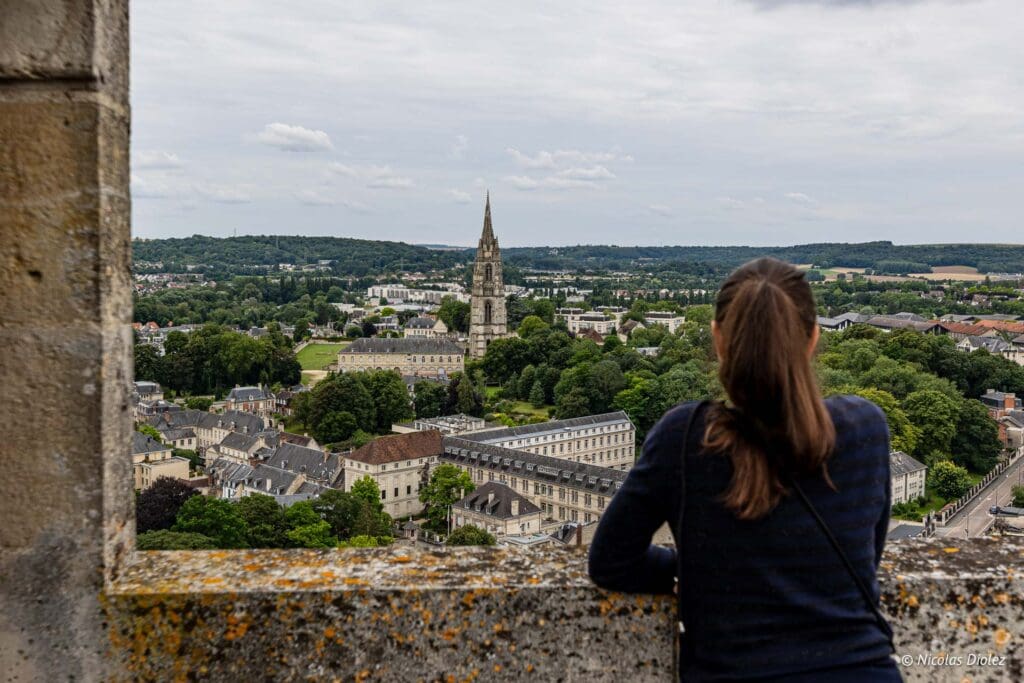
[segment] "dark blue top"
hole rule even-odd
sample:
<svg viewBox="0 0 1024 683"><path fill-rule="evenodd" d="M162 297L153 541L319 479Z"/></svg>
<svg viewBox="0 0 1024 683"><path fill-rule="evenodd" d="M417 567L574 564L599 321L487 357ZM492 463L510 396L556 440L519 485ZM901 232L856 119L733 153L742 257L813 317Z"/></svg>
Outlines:
<svg viewBox="0 0 1024 683"><path fill-rule="evenodd" d="M669 410L648 434L641 456L603 515L590 549L589 572L596 584L612 590L647 593L671 593L678 568L676 550L650 544L653 533L668 520L681 553L680 594L686 634L680 676L684 680L845 680L900 681L886 638L834 548L795 495L785 497L771 513L755 521L740 521L719 501L733 473L729 457L701 450L706 409L695 419L687 447L683 525L679 527L681 490L684 478L680 467L686 421L697 404L688 403ZM884 415L873 403L855 396L836 396L825 401L838 433L835 448L826 466L837 491L830 489L820 473L796 478L877 600L879 592L876 573L884 544L890 509L889 435Z"/></svg>

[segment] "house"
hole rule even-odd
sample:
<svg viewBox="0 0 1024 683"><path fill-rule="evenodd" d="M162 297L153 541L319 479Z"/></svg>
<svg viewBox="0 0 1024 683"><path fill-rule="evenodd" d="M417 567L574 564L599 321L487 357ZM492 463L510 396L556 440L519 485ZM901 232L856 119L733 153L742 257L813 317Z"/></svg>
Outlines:
<svg viewBox="0 0 1024 683"><path fill-rule="evenodd" d="M197 438L194 429L190 426L177 428L171 427L161 430L161 437L163 442L175 449L195 450L197 447Z"/></svg>
<svg viewBox="0 0 1024 683"><path fill-rule="evenodd" d="M478 486L494 481L505 485L518 492L540 508L545 517L561 521L581 521L587 523L598 520L612 497L621 487L627 475L624 471L537 454L532 452L471 441L463 436L445 436L443 440L443 451L439 458L440 462L453 464L466 471Z"/></svg>
<svg viewBox="0 0 1024 683"><path fill-rule="evenodd" d="M411 337L432 338L444 337L448 335L448 327L442 320L429 318L424 316L417 316L409 320L405 325L404 330L404 334L407 338Z"/></svg>
<svg viewBox="0 0 1024 683"><path fill-rule="evenodd" d="M470 493L451 506L451 525L453 530L466 525L473 525L497 536L516 536L531 535L540 532L543 515L540 507L506 485L495 482L487 482L476 488Z"/></svg>
<svg viewBox="0 0 1024 683"><path fill-rule="evenodd" d="M977 337L981 336L990 331L988 328L970 323L957 321L940 321L938 325L939 327L939 333L950 337L955 340L959 341L971 336Z"/></svg>
<svg viewBox="0 0 1024 683"><path fill-rule="evenodd" d="M685 316L667 311L650 311L644 314L644 324L649 327L656 324L665 326L670 334L675 334L677 331L686 321Z"/></svg>
<svg viewBox="0 0 1024 683"><path fill-rule="evenodd" d="M263 418L252 413L235 411L227 411L222 414L208 413L201 413L201 417L194 428L197 436L197 445L199 449L208 448L221 442L231 432L254 435L264 430L265 424Z"/></svg>
<svg viewBox="0 0 1024 683"><path fill-rule="evenodd" d="M268 417L276 411L276 400L271 392L261 384L257 386L234 387L225 399L225 410L253 413L262 417Z"/></svg>
<svg viewBox="0 0 1024 683"><path fill-rule="evenodd" d="M634 331L639 330L646 329L645 325L640 321L629 319L622 323L618 328L618 338L624 343L628 342L629 337Z"/></svg>
<svg viewBox="0 0 1024 683"><path fill-rule="evenodd" d="M1021 399L1017 398L1014 393L1004 393L993 389L989 389L978 399L988 408L990 416L994 419L997 419L1009 411L1020 410L1022 406Z"/></svg>
<svg viewBox="0 0 1024 683"><path fill-rule="evenodd" d="M576 335L576 338L589 340L602 347L604 343L604 336L595 329L591 328L581 329Z"/></svg>
<svg viewBox="0 0 1024 683"><path fill-rule="evenodd" d="M891 487L892 495L892 504L905 503L925 495L925 487L927 467L915 459L901 451L892 451L890 455Z"/></svg>
<svg viewBox="0 0 1024 683"><path fill-rule="evenodd" d="M387 339L381 338L359 338L338 353L338 369L342 372L354 372L378 369L394 370L403 375L411 375L417 377L438 377L445 378L464 369L465 350L453 341L446 339L408 338Z"/></svg>
<svg viewBox="0 0 1024 683"><path fill-rule="evenodd" d="M164 400L164 393L162 388L157 382L143 381L133 382L133 390L140 401L150 402Z"/></svg>
<svg viewBox="0 0 1024 683"><path fill-rule="evenodd" d="M661 348L657 346L649 346L645 347L635 347L634 350L640 355L644 357L651 358L657 357L661 353Z"/></svg>
<svg viewBox="0 0 1024 683"><path fill-rule="evenodd" d="M385 511L394 518L420 513L424 507L419 498L420 488L427 478L428 467L437 463L442 450L442 437L440 431L430 430L380 437L352 452L343 454L342 474L334 481L334 487L350 492L355 482L369 475L378 487Z"/></svg>
<svg viewBox="0 0 1024 683"><path fill-rule="evenodd" d="M264 464L298 474L302 474L306 481L326 486L332 485L342 475L344 464L342 456L336 453L326 453L322 450L300 446L292 443L282 443L273 450L265 460Z"/></svg>
<svg viewBox="0 0 1024 683"><path fill-rule="evenodd" d="M420 418L408 423L393 424L392 431L398 433L409 433L415 431L435 430L445 434L459 434L480 431L488 428L487 424L484 419L464 414L457 414L430 418Z"/></svg>
<svg viewBox="0 0 1024 683"><path fill-rule="evenodd" d="M169 477L189 481L189 460L178 456L174 456L171 448L161 443L150 436L136 431L132 431L131 450L135 490L144 490L148 488L160 477Z"/></svg>
<svg viewBox="0 0 1024 683"><path fill-rule="evenodd" d="M831 318L819 316L817 319L820 328L825 331L842 331L855 324L863 324L872 317L864 314L849 312Z"/></svg>
<svg viewBox="0 0 1024 683"><path fill-rule="evenodd" d="M217 460L222 458L244 464L249 463L261 449L268 448L265 431L254 435L240 432L229 432L219 443L205 449L204 462L207 467Z"/></svg>

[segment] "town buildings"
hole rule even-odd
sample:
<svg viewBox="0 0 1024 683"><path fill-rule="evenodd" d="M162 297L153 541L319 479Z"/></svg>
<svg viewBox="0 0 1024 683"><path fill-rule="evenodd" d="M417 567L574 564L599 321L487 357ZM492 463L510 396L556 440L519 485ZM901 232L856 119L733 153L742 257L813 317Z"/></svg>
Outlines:
<svg viewBox="0 0 1024 683"><path fill-rule="evenodd" d="M469 336L469 355L473 358L482 358L488 345L493 340L507 336L507 317L501 258L499 245L493 231L489 198L489 193L486 201L483 230L478 246L473 272Z"/></svg>
<svg viewBox="0 0 1024 683"><path fill-rule="evenodd" d="M420 487L427 481L430 467L438 462L442 449L442 437L440 432L432 430L380 437L352 452L344 454L341 477L335 482L335 487L348 492L356 482L367 475L374 481L380 491L385 511L394 518L418 514L424 507L419 498Z"/></svg>
<svg viewBox="0 0 1024 683"><path fill-rule="evenodd" d="M448 326L441 320L422 316L418 316L407 321L403 329L404 336L408 338L418 337L429 338L447 337L448 333Z"/></svg>
<svg viewBox="0 0 1024 683"><path fill-rule="evenodd" d="M667 311L650 311L644 314L644 324L648 327L655 325L664 325L670 334L676 334L679 329L685 322L685 316Z"/></svg>
<svg viewBox="0 0 1024 683"><path fill-rule="evenodd" d="M134 484L135 490L144 490L148 488L160 477L169 477L183 480L187 482L189 478L189 460L178 456L174 456L171 448L159 442L148 435L133 430L132 435L131 450Z"/></svg>
<svg viewBox="0 0 1024 683"><path fill-rule="evenodd" d="M488 430L463 434L461 438L478 443L498 446L579 463L591 464L624 472L632 467L635 457L635 427L624 411L608 413L507 428Z"/></svg>
<svg viewBox="0 0 1024 683"><path fill-rule="evenodd" d="M225 400L225 408L230 411L239 411L253 413L262 417L267 418L276 411L276 401L274 395L261 384L257 386L236 387L231 390Z"/></svg>
<svg viewBox="0 0 1024 683"><path fill-rule="evenodd" d="M464 369L465 350L459 345L448 339L412 338L387 339L381 338L359 338L338 353L338 369L342 372L354 372L370 370L394 370L403 375L427 378L445 378Z"/></svg>
<svg viewBox="0 0 1024 683"><path fill-rule="evenodd" d="M489 482L475 488L472 492L454 504L451 511L451 526L453 530L470 524L497 536L527 536L540 532L543 518L541 508L508 486L495 482Z"/></svg>

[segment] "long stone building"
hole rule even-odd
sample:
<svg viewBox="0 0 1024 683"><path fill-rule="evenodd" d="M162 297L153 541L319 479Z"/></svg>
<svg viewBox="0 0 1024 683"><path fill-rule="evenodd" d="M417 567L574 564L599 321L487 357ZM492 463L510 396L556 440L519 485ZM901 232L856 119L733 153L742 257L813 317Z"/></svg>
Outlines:
<svg viewBox="0 0 1024 683"><path fill-rule="evenodd" d="M623 411L614 412L501 429L480 431L463 435L466 440L553 457L563 460L625 471L632 467L635 457L635 427Z"/></svg>
<svg viewBox="0 0 1024 683"><path fill-rule="evenodd" d="M507 485L541 508L546 518L587 523L598 519L626 478L626 472L590 464L573 462L559 458L477 442L461 437L444 437L440 462L453 464L466 471L477 485L493 481Z"/></svg>
<svg viewBox="0 0 1024 683"><path fill-rule="evenodd" d="M359 338L338 353L338 370L342 372L354 372L370 370L394 370L403 375L420 377L443 378L464 370L465 350L452 340L423 338Z"/></svg>
<svg viewBox="0 0 1024 683"><path fill-rule="evenodd" d="M478 246L473 272L469 337L469 355L473 358L479 358L483 356L489 343L493 340L507 336L507 316L500 250L497 239L493 232L488 194L486 201L483 230Z"/></svg>

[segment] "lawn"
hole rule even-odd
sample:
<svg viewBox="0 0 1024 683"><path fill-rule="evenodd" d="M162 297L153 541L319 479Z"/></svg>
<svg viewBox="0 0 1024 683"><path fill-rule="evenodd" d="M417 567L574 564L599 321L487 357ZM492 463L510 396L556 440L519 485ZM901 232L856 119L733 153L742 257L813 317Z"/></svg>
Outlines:
<svg viewBox="0 0 1024 683"><path fill-rule="evenodd" d="M328 365L337 361L337 355L340 350L349 344L345 343L310 343L297 353L297 358L301 366L302 370L322 370Z"/></svg>

